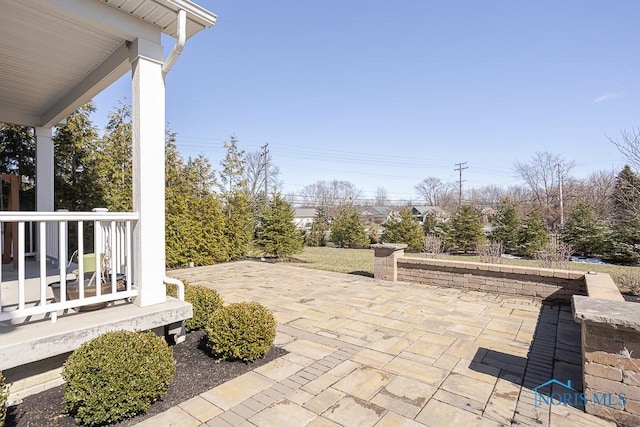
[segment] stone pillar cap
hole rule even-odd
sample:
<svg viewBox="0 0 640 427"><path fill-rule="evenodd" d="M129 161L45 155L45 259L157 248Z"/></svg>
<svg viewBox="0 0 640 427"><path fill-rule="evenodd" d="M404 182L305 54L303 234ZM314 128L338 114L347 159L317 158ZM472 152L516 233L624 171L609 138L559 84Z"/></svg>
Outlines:
<svg viewBox="0 0 640 427"><path fill-rule="evenodd" d="M383 248L394 249L398 250L407 248L408 246L407 244L401 243L378 243L380 244L375 244L371 245L371 248Z"/></svg>

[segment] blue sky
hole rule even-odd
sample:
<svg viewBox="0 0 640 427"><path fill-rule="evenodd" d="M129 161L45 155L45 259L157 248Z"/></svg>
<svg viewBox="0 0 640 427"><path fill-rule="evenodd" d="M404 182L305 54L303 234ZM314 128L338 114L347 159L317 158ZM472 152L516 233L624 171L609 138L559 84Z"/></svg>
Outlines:
<svg viewBox="0 0 640 427"><path fill-rule="evenodd" d="M616 137L621 130L640 126L640 57L637 52L640 5L637 1L461 1L437 2L428 0L395 2L367 1L197 1L218 15L217 25L194 36L167 78L167 121L178 134L178 147L185 157L205 153L216 168L223 154L222 141L235 133L242 148L252 152L268 141L274 162L280 167L285 193L295 193L317 180L349 180L365 191L365 197L373 197L377 187L385 187L391 199L419 199L413 188L423 177L436 176L445 181L458 181L455 163L468 162L463 175L466 187L518 184L513 168L515 161L528 161L537 151L548 151L575 162L574 176L580 178L595 170L619 170L625 161L606 137ZM130 100L130 77L126 76L94 99L98 108L93 120L101 127L109 110L123 99ZM172 47L173 39L164 39L165 51Z"/></svg>

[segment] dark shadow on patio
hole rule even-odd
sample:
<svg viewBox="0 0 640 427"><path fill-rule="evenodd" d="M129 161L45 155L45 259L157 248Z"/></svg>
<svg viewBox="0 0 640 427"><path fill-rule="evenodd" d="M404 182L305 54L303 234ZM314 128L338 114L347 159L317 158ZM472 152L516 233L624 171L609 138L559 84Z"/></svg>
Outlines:
<svg viewBox="0 0 640 427"><path fill-rule="evenodd" d="M580 325L574 322L571 311L571 306L567 304L542 304L532 341L526 358L486 348L479 348L469 368L473 370L495 376L498 369L499 377L523 386L519 399L516 412L530 409L534 407L549 410L548 400L552 394L582 392L583 388L582 375L581 335ZM584 410L580 402L572 402L571 406ZM554 379L557 381L542 387L538 387ZM572 391L562 386L569 385Z"/></svg>

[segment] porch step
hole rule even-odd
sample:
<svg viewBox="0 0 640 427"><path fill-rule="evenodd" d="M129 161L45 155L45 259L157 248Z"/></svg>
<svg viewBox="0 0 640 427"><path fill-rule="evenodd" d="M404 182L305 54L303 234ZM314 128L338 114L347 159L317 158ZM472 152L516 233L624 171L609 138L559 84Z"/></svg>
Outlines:
<svg viewBox="0 0 640 427"><path fill-rule="evenodd" d="M83 343L106 332L116 330L149 330L161 327L190 318L192 314L191 304L167 296L167 303L143 307L139 307L130 303L119 303L109 307L95 311L75 313L59 317L55 323L50 320L41 320L16 324L8 322L0 322L0 371L49 358L75 350Z"/></svg>

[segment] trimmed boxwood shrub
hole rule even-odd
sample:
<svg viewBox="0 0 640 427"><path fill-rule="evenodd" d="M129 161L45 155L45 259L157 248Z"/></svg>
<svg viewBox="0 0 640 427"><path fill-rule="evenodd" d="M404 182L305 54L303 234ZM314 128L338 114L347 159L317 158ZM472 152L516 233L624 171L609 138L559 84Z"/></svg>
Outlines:
<svg viewBox="0 0 640 427"><path fill-rule="evenodd" d="M5 383L5 378L0 371L0 427L3 427L4 425L7 412L7 403L9 391L8 387Z"/></svg>
<svg viewBox="0 0 640 427"><path fill-rule="evenodd" d="M196 285L191 285L185 281L185 301L191 303L193 307L193 313L192 318L186 320L185 327L187 331L191 331L200 329L204 327L207 319L213 312L222 308L223 304L223 298L213 289ZM177 297L177 290L175 285L167 285L167 294L173 297Z"/></svg>
<svg viewBox="0 0 640 427"><path fill-rule="evenodd" d="M215 312L208 319L205 327L206 339L206 344L212 355L223 360L239 360L250 362L262 357L269 351L275 338L276 330L276 321L271 311L257 302L241 302L230 304Z"/></svg>
<svg viewBox="0 0 640 427"><path fill-rule="evenodd" d="M91 425L110 424L146 412L152 403L165 394L175 373L175 363L172 350L163 339L152 332L113 331L103 334L82 345L70 355L63 367L63 377L66 381L64 396L67 413L73 415L78 423Z"/></svg>

